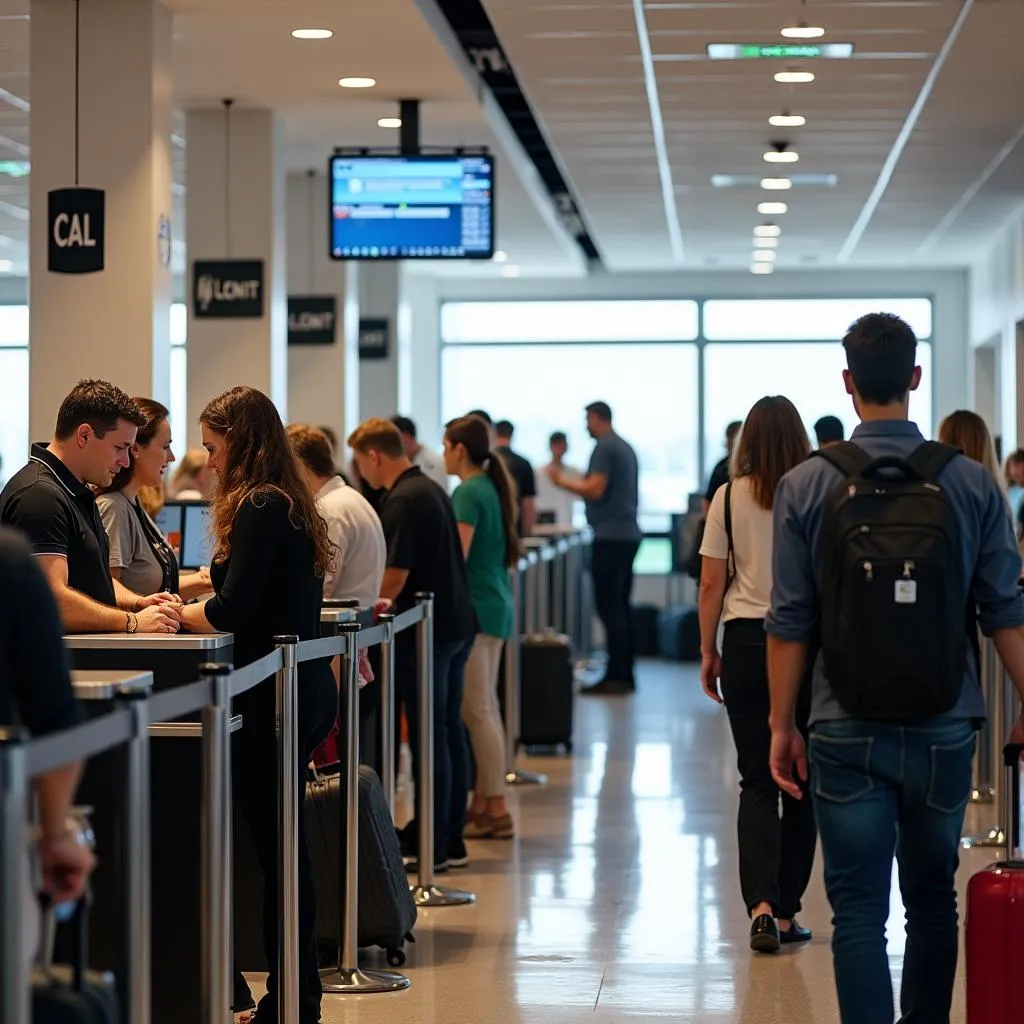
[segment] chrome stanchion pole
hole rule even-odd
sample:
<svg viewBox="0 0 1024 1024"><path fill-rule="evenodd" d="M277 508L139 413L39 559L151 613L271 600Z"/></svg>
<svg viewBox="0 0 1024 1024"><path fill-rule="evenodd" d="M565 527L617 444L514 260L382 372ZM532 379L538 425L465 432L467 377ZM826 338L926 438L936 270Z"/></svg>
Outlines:
<svg viewBox="0 0 1024 1024"><path fill-rule="evenodd" d="M552 563L552 586L554 609L551 623L556 633L567 634L565 608L566 580L566 566L568 554L568 546L564 538L560 538L556 543L555 550L555 556Z"/></svg>
<svg viewBox="0 0 1024 1024"><path fill-rule="evenodd" d="M420 593L416 595L417 604L423 609L424 618L417 624L417 662L418 680L419 748L417 790L417 819L419 831L418 884L410 888L417 906L428 907L462 905L476 901L473 894L437 885L434 881L434 746L433 613L433 594Z"/></svg>
<svg viewBox="0 0 1024 1024"><path fill-rule="evenodd" d="M581 635L579 655L581 661L588 664L592 656L593 604L592 581L588 564L588 552L590 548L590 542L581 540L580 551L581 569L580 574L581 610L581 620L580 625Z"/></svg>
<svg viewBox="0 0 1024 1024"><path fill-rule="evenodd" d="M0 1024L30 1024L30 999L29 980L23 948L26 940L24 917L22 913L29 838L27 821L29 780L27 774L26 753L20 729L4 728L0 730L0 906L4 907L0 922Z"/></svg>
<svg viewBox="0 0 1024 1024"><path fill-rule="evenodd" d="M273 641L283 654L284 664L276 678L276 730L278 765L278 791L277 798L278 820L278 941L277 986L278 1024L298 1024L299 996L298 907L298 761L297 738L297 636L276 636Z"/></svg>
<svg viewBox="0 0 1024 1024"><path fill-rule="evenodd" d="M567 541L565 603L565 611L567 627L565 631L570 637L573 649L576 653L580 652L578 617L579 574L578 570L579 534L573 534Z"/></svg>
<svg viewBox="0 0 1024 1024"><path fill-rule="evenodd" d="M542 549L538 554L538 565L536 582L537 592L537 604L539 620L539 631L549 630L552 625L551 600L551 563L546 554L546 549Z"/></svg>
<svg viewBox="0 0 1024 1024"><path fill-rule="evenodd" d="M994 768L1000 760L1000 752L993 740L990 722L987 718L978 734L978 741L972 771L972 790L970 798L971 803L992 803L995 795L993 780L996 776ZM980 646L979 682L985 707L991 707L998 683L999 663L992 641L982 636Z"/></svg>
<svg viewBox="0 0 1024 1024"><path fill-rule="evenodd" d="M1006 820L1009 795L1006 791L1002 759L1003 746L1007 738L1009 726L1009 707L1012 697L1009 691L1010 685L1008 677L1005 672L1000 672L997 677L990 705L990 730L991 743L999 758L1000 766L999 773L994 776L995 788L996 822L992 828L977 834L961 837L961 846L966 849L978 847L1005 847L1007 840L1004 824Z"/></svg>
<svg viewBox="0 0 1024 1024"><path fill-rule="evenodd" d="M119 694L118 702L131 710L133 718L133 738L128 741L126 753L125 804L125 827L122 837L122 857L127 869L125 902L127 949L126 991L122 997L132 1024L149 1024L151 1017L151 837L150 814L150 746L148 706L146 702L151 686L143 689L135 687Z"/></svg>
<svg viewBox="0 0 1024 1024"><path fill-rule="evenodd" d="M342 932L339 943L339 962L337 968L320 972L324 992L335 994L371 993L396 991L410 987L410 980L405 976L394 972L364 971L358 967L358 899L359 795L358 634L361 628L358 623L342 623L340 629L346 644L342 657L341 702L344 708L339 740L344 746L343 755L345 796L339 821L341 849L343 853L343 875L340 889L344 902L340 909Z"/></svg>
<svg viewBox="0 0 1024 1024"><path fill-rule="evenodd" d="M211 702L202 712L202 766L203 784L201 834L201 882L202 932L201 991L203 1024L223 1024L229 1018L232 999L232 898L230 764L230 678L232 666L224 664L209 663L200 666L200 676L211 683Z"/></svg>
<svg viewBox="0 0 1024 1024"><path fill-rule="evenodd" d="M395 731L395 669L394 648L395 638L393 614L381 614L377 619L386 632L380 647L380 665L381 677L379 683L380 717L381 782L386 802L393 821L396 813L396 785L394 753Z"/></svg>
<svg viewBox="0 0 1024 1024"><path fill-rule="evenodd" d="M548 781L548 776L518 769L516 765L520 732L521 703L520 698L520 645L522 641L522 624L520 610L521 586L519 565L509 570L513 596L513 625L511 639L506 643L504 652L506 756L509 766L504 779L508 785L545 785Z"/></svg>
<svg viewBox="0 0 1024 1024"><path fill-rule="evenodd" d="M527 555L527 566L524 578L525 596L525 631L528 636L539 632L538 609L537 597L538 593L538 573L537 569L538 557L536 553L532 551Z"/></svg>

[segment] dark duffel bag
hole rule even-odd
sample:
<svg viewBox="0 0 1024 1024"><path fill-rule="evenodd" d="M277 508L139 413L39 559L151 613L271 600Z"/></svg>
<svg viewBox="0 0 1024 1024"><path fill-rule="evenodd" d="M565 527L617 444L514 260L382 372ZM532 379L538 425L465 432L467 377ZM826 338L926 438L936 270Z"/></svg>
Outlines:
<svg viewBox="0 0 1024 1024"><path fill-rule="evenodd" d="M658 620L659 610L656 606L647 604L633 605L631 611L634 653L639 657L654 657L658 655Z"/></svg>
<svg viewBox="0 0 1024 1024"><path fill-rule="evenodd" d="M521 645L520 669L521 691L520 724L520 743L524 746L552 747L564 746L567 752L572 750L574 673L571 643L568 637L553 631L526 636Z"/></svg>
<svg viewBox="0 0 1024 1024"><path fill-rule="evenodd" d="M685 662L700 662L700 631L698 610L691 606L675 605L662 610L658 617L658 652L660 657L670 660Z"/></svg>
<svg viewBox="0 0 1024 1024"><path fill-rule="evenodd" d="M417 913L410 891L398 839L379 779L372 769L362 765L359 771L359 846L358 941L359 947L378 946L385 950L389 964L400 967L405 961L404 942L411 940ZM332 766L308 783L305 807L307 839L315 874L317 895L317 937L322 963L336 965L344 894L340 890L342 869L339 825L344 794L338 766Z"/></svg>
<svg viewBox="0 0 1024 1024"><path fill-rule="evenodd" d="M118 998L112 974L88 970L88 899L84 899L75 913L74 930L75 936L73 962L71 966L52 966L53 932L52 911L48 912L44 924L46 936L43 941L44 961L32 971L31 1011L33 1024L119 1024L121 1017Z"/></svg>

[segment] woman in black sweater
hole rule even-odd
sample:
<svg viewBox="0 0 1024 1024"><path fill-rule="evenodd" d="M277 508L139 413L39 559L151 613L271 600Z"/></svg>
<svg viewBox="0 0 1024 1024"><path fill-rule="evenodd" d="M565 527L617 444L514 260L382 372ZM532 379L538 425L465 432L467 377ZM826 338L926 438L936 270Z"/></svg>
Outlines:
<svg viewBox="0 0 1024 1024"><path fill-rule="evenodd" d="M306 641L319 636L323 578L334 557L325 524L300 473L277 410L269 398L253 388L237 387L209 403L200 418L203 443L220 483L211 505L215 556L209 573L216 595L202 603L184 607L181 626L193 632L221 631L234 633L234 662L239 668L273 651L275 636L292 634ZM233 748L233 794L250 830L264 876L264 944L269 968L268 991L252 1018L254 1024L276 1024L277 904L277 865L275 687L272 677L235 701L234 710L244 718ZM318 974L315 925L316 905L313 870L299 814L299 929L300 993L299 1024L316 1024L320 1016L321 987ZM329 660L300 665L298 692L298 750L300 770L329 731L337 713L337 694Z"/></svg>

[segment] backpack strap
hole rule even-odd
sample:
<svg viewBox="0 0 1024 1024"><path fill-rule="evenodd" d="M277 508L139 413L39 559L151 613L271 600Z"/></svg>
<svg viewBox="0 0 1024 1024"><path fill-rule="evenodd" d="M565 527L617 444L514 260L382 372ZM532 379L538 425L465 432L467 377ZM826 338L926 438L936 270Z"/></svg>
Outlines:
<svg viewBox="0 0 1024 1024"><path fill-rule="evenodd" d="M816 450L812 455L824 459L849 478L856 478L861 476L874 460L863 448L850 441L844 441L829 445L823 449Z"/></svg>
<svg viewBox="0 0 1024 1024"><path fill-rule="evenodd" d="M726 486L724 501L724 524L728 545L727 568L727 591L735 578L735 561L732 522L732 509L731 496L732 480Z"/></svg>
<svg viewBox="0 0 1024 1024"><path fill-rule="evenodd" d="M931 441L924 441L905 461L921 478L926 483L937 484L938 475L953 459L962 454L962 449L953 446Z"/></svg>

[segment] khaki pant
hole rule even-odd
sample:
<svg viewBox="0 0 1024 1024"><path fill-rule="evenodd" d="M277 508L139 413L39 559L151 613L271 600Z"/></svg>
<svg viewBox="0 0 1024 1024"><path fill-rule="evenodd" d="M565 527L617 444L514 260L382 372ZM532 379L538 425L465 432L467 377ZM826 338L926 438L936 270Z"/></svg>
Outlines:
<svg viewBox="0 0 1024 1024"><path fill-rule="evenodd" d="M508 768L506 761L505 741L497 694L498 681L504 642L499 638L485 634L477 634L465 669L465 684L462 705L462 717L468 729L477 766L476 794L490 798L503 796L505 792L505 775Z"/></svg>

